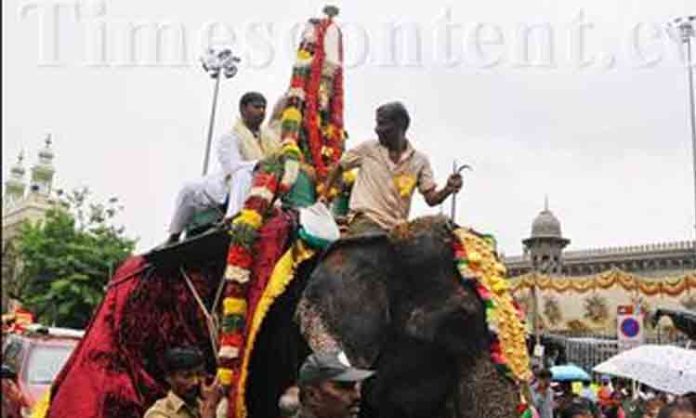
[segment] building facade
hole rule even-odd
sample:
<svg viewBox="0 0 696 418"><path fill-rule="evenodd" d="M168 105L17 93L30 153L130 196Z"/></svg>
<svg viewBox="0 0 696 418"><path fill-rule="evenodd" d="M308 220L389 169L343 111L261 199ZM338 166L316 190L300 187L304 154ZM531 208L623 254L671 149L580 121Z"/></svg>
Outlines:
<svg viewBox="0 0 696 418"><path fill-rule="evenodd" d="M696 310L696 241L684 241L613 248L604 248L570 251L563 251L570 240L562 236L561 223L546 206L532 223L531 236L523 240L524 252L521 256L502 258L507 268L513 294L527 314L530 331L545 333L563 331L580 334L595 334L610 335L616 332L617 312L621 307L630 306L639 312L647 313L657 308Z"/></svg>
<svg viewBox="0 0 696 418"><path fill-rule="evenodd" d="M54 204L51 195L55 170L53 166L54 153L51 148L52 143L51 136L47 135L43 148L39 151L37 162L31 167L29 181L25 180L26 171L23 165L24 155L20 154L15 165L11 167L9 176L5 183L2 205L2 307L4 312L10 295L14 290L17 278L21 269L21 262L17 256L16 244L14 240L24 222L36 223L42 220L47 212Z"/></svg>
<svg viewBox="0 0 696 418"><path fill-rule="evenodd" d="M503 258L510 278L520 276L536 271L545 274L560 275L570 277L596 274L615 269L645 277L661 277L669 275L677 275L696 270L696 241L679 241L664 243L653 243L624 247L602 248L568 251L563 250L570 240L562 236L560 222L547 207L533 220L530 237L522 241L525 249L522 255Z"/></svg>

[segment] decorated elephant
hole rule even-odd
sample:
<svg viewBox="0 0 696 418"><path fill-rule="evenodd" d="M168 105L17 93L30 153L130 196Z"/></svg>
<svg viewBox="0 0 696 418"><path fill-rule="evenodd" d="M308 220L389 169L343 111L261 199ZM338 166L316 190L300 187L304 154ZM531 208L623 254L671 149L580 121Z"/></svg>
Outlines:
<svg viewBox="0 0 696 418"><path fill-rule="evenodd" d="M299 268L293 283L276 303L267 317L253 356L247 394L248 416L273 416L275 405L269 406L292 380L300 359L309 352L304 340L313 351L344 350L355 365L376 370L376 377L364 384L363 416L396 417L516 417L521 395L517 383L504 375L492 360L490 349L493 342L486 317L486 306L473 284L462 281L453 252L453 225L443 217L425 217L388 233L351 237L338 241L319 257Z"/></svg>
<svg viewBox="0 0 696 418"><path fill-rule="evenodd" d="M521 321L509 309L509 293L486 239L469 230L456 228L443 218L422 218L389 233L344 238L323 251L306 249L296 233L296 218L290 213L281 213L262 227L256 253L255 281L249 300L255 302L255 314L249 316L242 374L230 417L278 418L278 399L285 389L295 383L299 366L309 352L342 348L356 365L377 370L376 377L364 384L363 417L515 417L519 398L518 383L528 377L528 360ZM222 231L175 248L127 260L112 278L107 293L81 343L51 388L48 418L139 416L168 390L160 368L161 353L171 346L196 345L207 354L209 373L216 367L209 332L200 302L210 306L216 298L229 236Z"/></svg>

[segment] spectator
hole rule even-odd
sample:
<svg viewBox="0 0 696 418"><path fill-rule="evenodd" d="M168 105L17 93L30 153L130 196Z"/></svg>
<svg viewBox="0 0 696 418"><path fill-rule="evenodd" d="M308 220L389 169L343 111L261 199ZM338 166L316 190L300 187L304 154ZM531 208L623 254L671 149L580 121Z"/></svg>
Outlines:
<svg viewBox="0 0 696 418"><path fill-rule="evenodd" d="M657 418L696 418L696 414L695 409L690 402L681 401L671 403L661 408Z"/></svg>
<svg viewBox="0 0 696 418"><path fill-rule="evenodd" d="M611 399L608 406L604 409L604 413L607 418L626 418L625 413L622 407L622 396L620 391L616 391L611 394Z"/></svg>
<svg viewBox="0 0 696 418"><path fill-rule="evenodd" d="M165 354L165 378L170 387L167 396L157 401L146 411L145 418L212 418L224 416L224 411L217 408L222 396L222 390L216 381L209 385L204 384L204 359L202 353L194 348L182 347L169 349Z"/></svg>
<svg viewBox="0 0 696 418"><path fill-rule="evenodd" d="M572 403L578 399L578 397L573 391L571 382L560 382L559 386L560 394L557 394L556 401L556 410L562 410Z"/></svg>
<svg viewBox="0 0 696 418"><path fill-rule="evenodd" d="M657 418L660 410L665 404L659 397L653 396L646 401L644 405L644 410L642 418Z"/></svg>
<svg viewBox="0 0 696 418"><path fill-rule="evenodd" d="M570 403L560 410L559 418L592 418L595 416L591 410L589 403L586 399L582 398L581 399L577 399Z"/></svg>
<svg viewBox="0 0 696 418"><path fill-rule="evenodd" d="M639 397L638 392L634 393L629 389L626 396L622 399L622 407L625 414L627 418L643 418L644 410L643 403Z"/></svg>
<svg viewBox="0 0 696 418"><path fill-rule="evenodd" d="M612 393L611 382L609 378L605 376L601 380L601 385L597 393L599 406L603 410L609 407L611 403L611 397Z"/></svg>
<svg viewBox="0 0 696 418"><path fill-rule="evenodd" d="M549 369L543 369L538 372L535 383L532 387L532 395L534 406L538 412L540 418L553 418L553 396L550 384L552 375Z"/></svg>
<svg viewBox="0 0 696 418"><path fill-rule="evenodd" d="M374 372L351 367L344 353L316 353L310 355L305 361L301 367L298 380L300 409L297 418L354 418L358 416L361 402L360 383L365 379L371 376Z"/></svg>
<svg viewBox="0 0 696 418"><path fill-rule="evenodd" d="M583 388L580 394L581 397L593 403L597 403L597 396L594 392L591 387L591 381L584 381L583 384Z"/></svg>
<svg viewBox="0 0 696 418"><path fill-rule="evenodd" d="M683 398L689 402L695 410L696 408L696 392L690 392L683 396Z"/></svg>

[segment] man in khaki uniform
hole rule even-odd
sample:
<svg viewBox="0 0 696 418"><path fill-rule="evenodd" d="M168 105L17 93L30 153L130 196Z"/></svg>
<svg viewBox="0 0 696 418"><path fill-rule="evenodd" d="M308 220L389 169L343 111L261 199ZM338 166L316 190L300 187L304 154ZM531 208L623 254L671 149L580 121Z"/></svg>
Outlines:
<svg viewBox="0 0 696 418"><path fill-rule="evenodd" d="M413 192L417 188L430 206L438 205L451 194L460 191L463 181L459 174L451 174L444 188L438 191L428 157L414 149L405 135L410 123L410 118L406 109L400 102L392 102L379 107L376 112L376 124L375 131L379 140L367 141L346 152L328 177L320 199L326 202L328 192L344 171L359 167L359 171L350 197L349 227L348 232L352 235L371 231L388 230L408 219Z"/></svg>
<svg viewBox="0 0 696 418"><path fill-rule="evenodd" d="M167 351L165 355L166 380L170 387L167 396L157 401L146 412L144 418L222 418L227 415L221 404L222 392L221 387L215 382L207 386L204 381L204 360L200 351L190 348L174 348Z"/></svg>

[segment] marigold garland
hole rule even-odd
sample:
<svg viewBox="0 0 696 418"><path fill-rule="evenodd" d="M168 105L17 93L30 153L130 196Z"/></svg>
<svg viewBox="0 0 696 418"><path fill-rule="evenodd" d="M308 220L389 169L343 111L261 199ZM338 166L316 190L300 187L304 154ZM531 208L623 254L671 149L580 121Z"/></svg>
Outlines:
<svg viewBox="0 0 696 418"><path fill-rule="evenodd" d="M249 323L247 316L254 320L254 306L248 306L246 300L249 283L253 279L251 271L253 260L252 249L265 218L273 209L274 199L290 191L296 180L303 164L309 164L316 173L316 183L321 184L327 175L329 167L338 161L344 149L343 110L343 78L340 65L325 61L324 36L329 29L338 30L339 59L342 60L340 31L330 17L319 20L310 20L312 31L302 40L292 72L290 87L286 95L287 101L281 117L281 155L263 161L252 182L252 188L243 208L230 225L230 244L224 276L227 282L224 289L223 308L219 338L218 367L218 379L228 390L228 399L233 405L238 394L245 389L238 387Z"/></svg>
<svg viewBox="0 0 696 418"><path fill-rule="evenodd" d="M462 279L472 285L485 305L486 320L491 338L489 350L492 361L503 374L517 382L526 382L531 378L531 374L525 336L524 315L513 300L505 274L505 268L496 256L492 237L480 235L469 229L460 228L454 231L453 247L455 260Z"/></svg>
<svg viewBox="0 0 696 418"><path fill-rule="evenodd" d="M591 290L608 289L616 285L627 291L636 291L649 296L663 294L674 297L691 290L696 289L696 274L688 274L681 276L662 278L646 278L630 274L617 269L613 269L596 275L583 277L551 277L532 274L511 279L511 286L514 292L526 288L530 288L535 285L542 290L551 290L561 293L569 291L580 293L585 293Z"/></svg>

